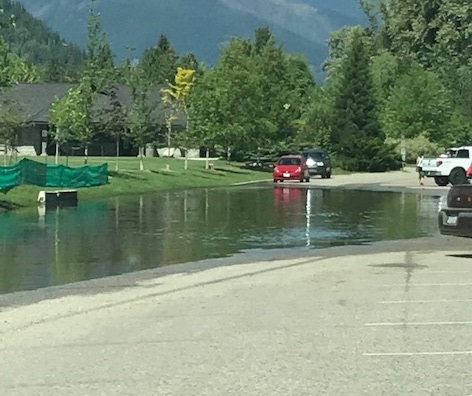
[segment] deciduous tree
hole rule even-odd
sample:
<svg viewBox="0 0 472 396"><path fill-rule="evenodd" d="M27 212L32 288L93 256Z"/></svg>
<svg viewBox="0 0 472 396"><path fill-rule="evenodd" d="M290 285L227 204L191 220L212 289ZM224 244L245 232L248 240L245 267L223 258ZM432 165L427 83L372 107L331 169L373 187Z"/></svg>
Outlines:
<svg viewBox="0 0 472 396"><path fill-rule="evenodd" d="M99 116L100 120L99 124L106 132L108 134L114 138L115 142L115 152L116 156L115 167L115 171L119 171L120 143L121 139L124 134L126 122L126 109L119 99L118 94L118 88L115 86L111 86L108 90L108 94L109 102L107 107L101 109Z"/></svg>
<svg viewBox="0 0 472 396"><path fill-rule="evenodd" d="M54 138L56 142L56 163L58 162L59 146L66 141L77 141L84 148L84 163L88 164L88 148L93 139L96 130L94 124L96 115L93 109L93 91L90 78L84 77L78 87L73 88L63 97L56 100L53 104L51 111L51 124L55 127Z"/></svg>
<svg viewBox="0 0 472 396"><path fill-rule="evenodd" d="M172 129L172 123L176 119L176 115L180 110L185 116L185 134L179 141L184 144L185 158L185 169L188 169L188 154L189 144L192 140L189 133L190 119L190 96L194 86L195 70L178 67L174 80L174 84L168 83L168 87L161 90L163 101L169 112L169 117L167 117L168 139L168 149L170 154L170 137Z"/></svg>
<svg viewBox="0 0 472 396"><path fill-rule="evenodd" d="M130 107L127 110L126 125L125 130L126 136L139 148L140 170L144 171L144 148L151 138L151 129L152 123L151 114L156 105L150 98L150 93L151 85L141 69L133 66L129 73L129 78L128 82L131 87L132 94Z"/></svg>
<svg viewBox="0 0 472 396"><path fill-rule="evenodd" d="M4 165L8 164L7 163L7 159L8 149L12 154L14 147L16 138L19 131L23 123L17 103L10 101L6 101L1 104L0 109L0 139L4 147Z"/></svg>
<svg viewBox="0 0 472 396"><path fill-rule="evenodd" d="M450 92L444 86L436 73L422 69L419 65L413 65L409 72L398 78L387 101L381 118L384 131L388 137L398 139L402 137L412 139L422 134L435 143L446 142L452 138L446 132L446 126L450 122L453 109Z"/></svg>

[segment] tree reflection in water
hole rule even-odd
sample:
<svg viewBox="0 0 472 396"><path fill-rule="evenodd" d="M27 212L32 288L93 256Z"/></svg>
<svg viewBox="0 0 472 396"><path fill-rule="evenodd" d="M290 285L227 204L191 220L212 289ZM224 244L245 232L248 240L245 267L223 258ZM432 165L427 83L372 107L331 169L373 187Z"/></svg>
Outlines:
<svg viewBox="0 0 472 396"><path fill-rule="evenodd" d="M91 202L82 202L76 207L41 212L31 211L2 214L0 224L0 241L3 253L0 263L0 292L30 289L129 272L172 264L226 256L253 249L295 248L312 249L339 245L368 243L379 240L409 238L437 233L436 218L438 198L423 196L420 200L416 194L378 193L365 191L327 190L282 186L259 186L177 191Z"/></svg>

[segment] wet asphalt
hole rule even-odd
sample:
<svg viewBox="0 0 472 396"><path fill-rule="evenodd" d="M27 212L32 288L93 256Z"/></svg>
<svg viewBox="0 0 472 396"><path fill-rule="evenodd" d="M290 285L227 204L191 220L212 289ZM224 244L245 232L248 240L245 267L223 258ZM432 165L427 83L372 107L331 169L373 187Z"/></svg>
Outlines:
<svg viewBox="0 0 472 396"><path fill-rule="evenodd" d="M376 243L368 246L346 246L301 253L278 250L175 266L35 291L0 296L0 394L9 395L365 395L472 395L472 251L468 239L435 236L408 240ZM401 174L394 180L369 180L379 189L401 188ZM443 195L448 188L418 187L415 180L402 188ZM333 178L331 187L353 188L362 181L351 177L348 182ZM330 182L312 180L311 184Z"/></svg>

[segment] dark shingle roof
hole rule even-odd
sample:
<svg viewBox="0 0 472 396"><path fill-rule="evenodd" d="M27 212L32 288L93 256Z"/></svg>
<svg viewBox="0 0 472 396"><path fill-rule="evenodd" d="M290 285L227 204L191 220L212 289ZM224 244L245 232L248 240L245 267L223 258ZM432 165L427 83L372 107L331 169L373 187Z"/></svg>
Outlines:
<svg viewBox="0 0 472 396"><path fill-rule="evenodd" d="M6 89L0 93L0 102L6 102L8 101L16 103L23 117L25 122L37 124L49 124L50 120L50 109L55 100L66 95L70 89L76 87L78 84L56 83L33 83L29 84L18 84ZM162 85L151 88L150 95L151 101L155 107L151 115L152 120L157 124L165 125L165 110L161 98L160 90L164 87ZM130 106L132 99L132 92L129 86L122 84L114 84L117 94L117 98L123 106ZM109 107L109 97L106 91L96 94L94 106L96 110L103 109ZM185 118L182 114L173 124L183 126L185 123Z"/></svg>
<svg viewBox="0 0 472 396"><path fill-rule="evenodd" d="M49 123L49 110L53 102L58 98L62 97L67 94L68 90L75 86L74 84L50 83L46 84L38 83L30 84L18 84L6 89L1 93L2 101L8 100L16 103L26 122L45 124Z"/></svg>

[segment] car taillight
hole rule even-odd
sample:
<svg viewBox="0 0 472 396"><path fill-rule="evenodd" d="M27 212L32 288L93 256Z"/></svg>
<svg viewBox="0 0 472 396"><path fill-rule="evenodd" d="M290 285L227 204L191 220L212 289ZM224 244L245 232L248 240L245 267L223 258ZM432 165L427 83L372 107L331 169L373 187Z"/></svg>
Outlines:
<svg viewBox="0 0 472 396"><path fill-rule="evenodd" d="M467 170L466 174L468 175L466 176L472 176L472 162L471 164Z"/></svg>
<svg viewBox="0 0 472 396"><path fill-rule="evenodd" d="M295 172L299 173L300 171L301 173L301 167L298 167Z"/></svg>
<svg viewBox="0 0 472 396"><path fill-rule="evenodd" d="M441 164L442 166L443 161L441 160L437 160L436 165L438 168Z"/></svg>
<svg viewBox="0 0 472 396"><path fill-rule="evenodd" d="M276 165L274 168L274 172L279 172L278 168L277 167Z"/></svg>

